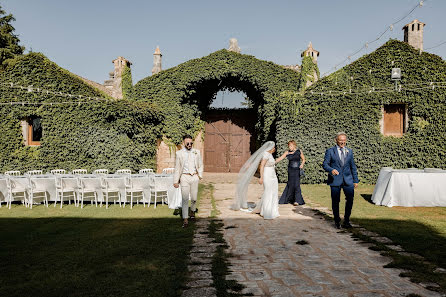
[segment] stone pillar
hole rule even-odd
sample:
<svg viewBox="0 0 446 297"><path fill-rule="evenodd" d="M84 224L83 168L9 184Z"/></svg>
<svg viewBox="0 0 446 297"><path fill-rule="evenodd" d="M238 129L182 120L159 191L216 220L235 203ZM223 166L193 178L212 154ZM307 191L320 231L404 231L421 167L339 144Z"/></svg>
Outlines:
<svg viewBox="0 0 446 297"><path fill-rule="evenodd" d="M420 52L423 51L423 36L424 28L425 24L416 19L410 23L405 25L402 29L403 31L404 29L404 41L415 48L420 50Z"/></svg>
<svg viewBox="0 0 446 297"><path fill-rule="evenodd" d="M154 57L153 62L152 75L156 74L162 71L162 55L160 51L159 46L157 46L155 51L153 55Z"/></svg>

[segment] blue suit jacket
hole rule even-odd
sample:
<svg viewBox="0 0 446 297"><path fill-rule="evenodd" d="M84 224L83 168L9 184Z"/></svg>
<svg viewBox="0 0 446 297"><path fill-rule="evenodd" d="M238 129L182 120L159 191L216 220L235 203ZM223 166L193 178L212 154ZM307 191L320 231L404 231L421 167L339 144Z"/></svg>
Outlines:
<svg viewBox="0 0 446 297"><path fill-rule="evenodd" d="M323 165L324 170L328 172L328 177L327 184L331 186L340 186L344 183L349 186L353 186L353 184L359 182L357 172L357 168L354 161L353 155L353 151L347 148L348 151L345 162L344 167L341 166L341 161L337 149L337 145L326 150ZM330 173L335 168L339 173L339 175L334 176Z"/></svg>

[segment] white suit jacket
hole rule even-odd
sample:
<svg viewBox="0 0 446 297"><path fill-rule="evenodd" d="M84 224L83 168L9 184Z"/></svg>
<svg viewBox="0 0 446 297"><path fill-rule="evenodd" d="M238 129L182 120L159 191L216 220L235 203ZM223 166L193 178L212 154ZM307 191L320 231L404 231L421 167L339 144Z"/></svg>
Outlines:
<svg viewBox="0 0 446 297"><path fill-rule="evenodd" d="M174 179L174 183L179 183L180 178L183 172L183 169L188 156L184 149L180 150L176 152L175 164ZM203 175L203 163L200 151L192 148L191 151L192 155L194 159L196 170L197 168L199 178L201 179Z"/></svg>

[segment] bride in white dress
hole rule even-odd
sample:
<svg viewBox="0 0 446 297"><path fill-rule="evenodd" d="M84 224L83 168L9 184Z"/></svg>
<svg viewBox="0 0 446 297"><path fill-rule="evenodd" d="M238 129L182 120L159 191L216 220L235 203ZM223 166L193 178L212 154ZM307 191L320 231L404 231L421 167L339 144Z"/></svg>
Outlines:
<svg viewBox="0 0 446 297"><path fill-rule="evenodd" d="M236 194L234 201L234 203L231 208L235 210L244 209L248 208L247 201L247 194L248 186L260 163L260 178L259 183L264 185L264 191L260 201L252 212L255 213L259 213L265 219L273 219L279 216L278 205L278 182L275 170L275 161L272 155L275 150L275 142L269 141L253 154L243 166L239 173Z"/></svg>

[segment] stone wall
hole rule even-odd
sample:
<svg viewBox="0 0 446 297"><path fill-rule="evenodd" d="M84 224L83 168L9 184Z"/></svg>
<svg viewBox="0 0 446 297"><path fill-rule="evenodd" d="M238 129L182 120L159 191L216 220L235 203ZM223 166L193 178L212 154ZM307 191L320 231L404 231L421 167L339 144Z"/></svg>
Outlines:
<svg viewBox="0 0 446 297"><path fill-rule="evenodd" d="M168 146L166 139L159 139L157 147L157 165L156 172L161 173L164 168L171 168L175 167L175 155L176 151L182 149L182 146ZM193 147L201 152L202 157L204 157L204 143L203 132L200 132L195 138Z"/></svg>

